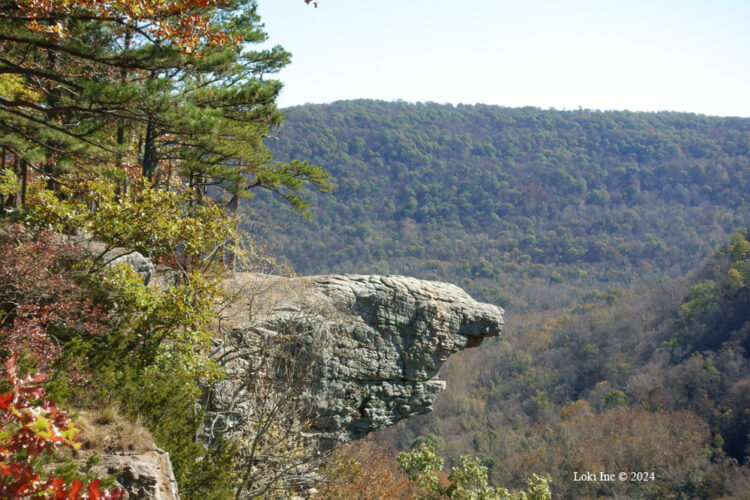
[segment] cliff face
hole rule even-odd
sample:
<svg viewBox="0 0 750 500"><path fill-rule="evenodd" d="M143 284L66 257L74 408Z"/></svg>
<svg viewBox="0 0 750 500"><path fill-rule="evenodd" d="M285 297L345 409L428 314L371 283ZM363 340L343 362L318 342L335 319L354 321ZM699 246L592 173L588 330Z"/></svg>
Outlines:
<svg viewBox="0 0 750 500"><path fill-rule="evenodd" d="M206 388L201 404L206 419L201 437L209 443L219 438L236 438L251 450L263 450L244 455L248 475L259 475L253 481L281 479L287 485L298 488L314 483L316 467L325 451L410 416L431 411L434 401L446 383L437 379L438 370L453 352L480 345L485 337L499 336L503 327L503 309L478 302L454 285L399 276L333 275L291 278L239 273L224 281L228 300L216 306L218 321L211 358L221 365L227 377ZM177 498L171 471L164 469L164 457L147 457L133 463L134 457L115 455L102 457L108 472L116 474L131 495L141 498ZM108 263L125 261L157 289L173 283L175 270L155 266L139 253L117 248L109 249L91 239L81 238L75 241Z"/></svg>
<svg viewBox="0 0 750 500"><path fill-rule="evenodd" d="M310 424L324 448L362 437L370 432L416 414L429 412L437 395L446 385L436 377L441 364L455 351L479 345L485 337L498 336L503 328L503 309L477 302L455 285L397 276L333 275L286 279L239 273L225 284L236 293L235 303L224 311L222 327L229 333L218 350L235 360L225 364L230 376L218 386L208 411L209 420L221 421L223 428L231 429L252 413L253 404L243 404L243 378L253 374L245 368L253 363L254 350L248 348L260 338L267 342L277 335L289 335L302 339L296 352L306 352L309 366L305 399L310 408Z"/></svg>

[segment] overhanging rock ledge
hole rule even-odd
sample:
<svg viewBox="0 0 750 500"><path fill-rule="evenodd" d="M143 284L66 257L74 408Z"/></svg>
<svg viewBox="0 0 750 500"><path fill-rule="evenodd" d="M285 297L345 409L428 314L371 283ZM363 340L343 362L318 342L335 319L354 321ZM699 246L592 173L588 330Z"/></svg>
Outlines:
<svg viewBox="0 0 750 500"><path fill-rule="evenodd" d="M224 314L224 325L235 339L246 341L248 336L293 331L307 339L317 350L313 381L308 399L313 411L312 427L324 449L362 437L368 433L413 415L431 411L435 398L446 384L436 378L440 366L456 351L480 345L484 337L499 336L504 325L502 308L476 301L456 285L399 276L359 275L330 275L290 278L244 273L238 273L225 282L226 287L235 292L238 299ZM227 367L229 374L218 393L237 394L242 384L241 370L233 370L231 364ZM207 412L222 413L222 397L216 397ZM235 400L231 404L235 408L244 407Z"/></svg>

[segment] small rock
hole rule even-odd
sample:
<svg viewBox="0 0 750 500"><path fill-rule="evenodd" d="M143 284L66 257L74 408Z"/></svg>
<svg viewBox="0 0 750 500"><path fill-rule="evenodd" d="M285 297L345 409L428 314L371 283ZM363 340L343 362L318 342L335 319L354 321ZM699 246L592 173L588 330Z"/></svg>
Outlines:
<svg viewBox="0 0 750 500"><path fill-rule="evenodd" d="M180 500L177 485L168 453L158 449L141 454L135 455L103 455L95 469L116 477L120 487L126 491L125 499L132 500L140 499L157 500Z"/></svg>

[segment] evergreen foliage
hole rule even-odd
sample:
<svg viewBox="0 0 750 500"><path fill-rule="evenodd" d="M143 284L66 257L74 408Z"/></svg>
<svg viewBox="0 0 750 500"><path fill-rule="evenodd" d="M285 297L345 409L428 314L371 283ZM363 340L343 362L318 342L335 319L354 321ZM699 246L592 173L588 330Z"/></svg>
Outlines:
<svg viewBox="0 0 750 500"><path fill-rule="evenodd" d="M280 125L281 115L274 105L282 84L266 77L289 63L289 54L279 47L253 51L250 46L266 40L253 0L158 2L147 1L138 5L117 0L72 3L47 0L40 2L6 0L0 4L0 46L4 54L0 61L0 143L4 168L7 153L15 158L14 170L20 170L19 162L45 175L50 189L104 174L127 188L127 179L137 171L157 185L170 187L180 174L200 201L209 186L220 186L232 199L250 196L250 190L263 187L279 193L302 211L306 205L297 193L306 181L326 190L326 173L319 168L300 161L285 163L273 162L263 143L271 128Z"/></svg>
<svg viewBox="0 0 750 500"><path fill-rule="evenodd" d="M0 208L2 216L26 223L0 232L0 360L19 353L22 371L50 371L46 389L62 404L94 410L113 403L132 420L140 420L171 454L183 498L233 498L254 487L235 473L244 465L246 479L257 473L255 452L219 437L208 447L198 436L203 417L199 404L203 388L223 375L208 354L221 273L235 264L239 202L266 188L252 206L260 220L286 225L287 230L269 235L302 272L395 272L460 283L476 296L507 306L516 313L565 308L578 299L582 304L557 318L516 330L514 336L446 367L446 376L465 381L447 392L434 415L400 428L389 439L416 446L402 456L402 468L428 498L549 498L549 482L537 475L519 495L488 486L490 482L520 487L530 473L552 474L559 496L745 497L748 455L750 318L750 234L738 233L697 275L627 291L611 287L684 274L735 230L750 223L750 120L668 113L572 112L363 101L293 108L286 113L289 122L272 148L281 161L273 161L266 141L283 118L275 103L282 84L266 77L289 63L284 49L251 50L266 38L253 0L120 1L0 0ZM133 248L177 269L175 281L155 290L127 266L105 267L107 253L85 257L46 228L65 233L86 231L107 245ZM660 480L643 484L571 484L571 470L652 470ZM330 168L336 196L302 198L302 188L330 189L328 174L310 161ZM444 444L454 466L448 475L439 473L444 461L422 443ZM354 463L341 462L342 473L365 485L370 476ZM317 220L311 223L280 213L279 201ZM13 424L4 424L0 436L6 454ZM37 437L54 437L44 421L36 421ZM413 492L395 477L392 491ZM304 459L307 450L295 447L288 456ZM55 410L61 430L68 418ZM482 459L458 455L469 448Z"/></svg>

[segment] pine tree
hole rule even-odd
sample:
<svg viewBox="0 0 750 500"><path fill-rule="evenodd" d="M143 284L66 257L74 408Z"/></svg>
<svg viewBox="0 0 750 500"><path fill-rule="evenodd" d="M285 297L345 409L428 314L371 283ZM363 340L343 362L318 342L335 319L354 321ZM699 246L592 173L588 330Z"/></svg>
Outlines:
<svg viewBox="0 0 750 500"><path fill-rule="evenodd" d="M268 188L280 194L302 212L307 206L297 193L306 181L326 190L326 172L303 162L274 163L262 142L282 118L275 104L282 84L263 78L289 63L289 54L279 47L261 51L249 51L247 46L266 40L253 0L235 0L163 2L152 0L136 3L117 0L71 3L64 0L46 0L39 2L0 0L0 130L3 134L1 146L25 159L48 178L52 188L67 175L77 180L88 175L109 175L123 182L135 169L157 185L168 185L178 174L188 181L199 203L210 185L228 191L230 206L235 206L238 197L248 197L252 188Z"/></svg>

